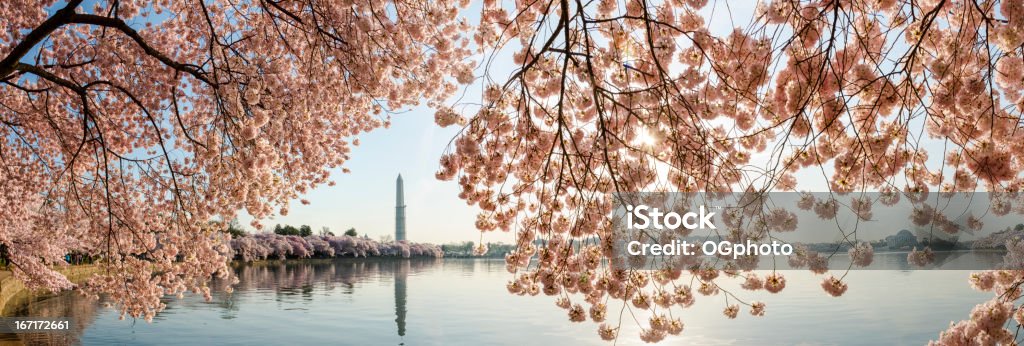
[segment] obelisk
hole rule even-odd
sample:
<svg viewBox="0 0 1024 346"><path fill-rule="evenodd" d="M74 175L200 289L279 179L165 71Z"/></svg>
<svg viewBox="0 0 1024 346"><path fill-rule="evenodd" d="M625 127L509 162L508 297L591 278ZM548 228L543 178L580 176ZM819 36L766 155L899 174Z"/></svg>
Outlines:
<svg viewBox="0 0 1024 346"><path fill-rule="evenodd" d="M403 180L401 174L399 174L396 183L396 203L395 226L395 241L406 241L406 219L404 197L404 193Z"/></svg>

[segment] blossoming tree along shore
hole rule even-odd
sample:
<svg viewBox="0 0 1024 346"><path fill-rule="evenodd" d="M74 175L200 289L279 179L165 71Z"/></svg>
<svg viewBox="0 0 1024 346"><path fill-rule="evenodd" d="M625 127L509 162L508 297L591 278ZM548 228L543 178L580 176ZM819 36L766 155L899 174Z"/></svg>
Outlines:
<svg viewBox="0 0 1024 346"><path fill-rule="evenodd" d="M468 74L466 24L457 21L457 9L467 4L445 0L263 1L98 1L82 7L82 1L20 0L0 2L0 129L0 241L15 276L32 288L65 289L73 285L50 267L74 250L101 257L102 272L82 287L91 294L106 293L119 304L123 315L150 318L163 307L161 296L192 291L209 295L209 277L229 275L227 235L218 227L207 227L209 220L230 220L242 209L259 220L275 213L286 214L287 201L328 181L328 171L345 164L356 135L388 124L390 112L431 100L444 100L458 87L451 76Z"/></svg>
<svg viewBox="0 0 1024 346"><path fill-rule="evenodd" d="M692 305L699 294L722 302L725 317L771 314L765 303L749 301L719 285L733 277L745 289L782 292L787 281L780 271L761 275L718 268L633 272L602 267L614 193L640 191L763 191L800 189L797 178L819 176L835 194L877 189L890 198L917 198L927 191L1020 191L1024 131L1020 131L1024 10L1020 1L881 0L775 1L760 3L748 24L719 34L711 24L731 17L727 5L698 0L545 0L501 3L485 0L473 39L480 53L510 51L517 70L499 82L488 76L479 113L462 115L447 107L435 113L438 125L466 125L451 153L442 158L439 179L458 179L465 200L483 209L476 226L482 231L515 230L519 248L507 257L511 293L555 295L571 321L605 322L615 301L650 315L639 338L653 342L683 331L680 309ZM207 221L229 219L241 208L258 219L286 211L286 202L327 181L328 170L345 164L353 136L386 124L388 112L426 100L440 103L461 84L474 80L462 34L469 30L452 1L179 1L173 2L101 1L87 9L78 1L0 1L0 121L0 249L18 277L32 287L66 289L71 283L50 268L71 250L102 256L103 273L82 287L89 293L108 293L128 315L150 318L163 307L158 298L190 290L208 294L208 277L228 274L226 235ZM1007 341L1014 336L1003 327L1010 317L1021 318L1019 271L980 272L969 279L979 289L996 291L996 297L940 336L940 343ZM739 237L787 231L794 221L784 212L737 214ZM791 263L823 274L827 258L806 250ZM808 200L806 206L825 218L836 215L837 200ZM924 205L913 221L957 231ZM822 280L823 291L838 296L850 289L839 274ZM849 252L857 265L871 264L871 247L858 243ZM864 218L880 199L849 202ZM618 338L618 325L601 324L597 334L606 340ZM1001 205L1024 206L1010 194L993 194ZM932 253L927 248L910 255L914 262L927 262ZM1020 260L1024 246L1011 243L1009 260ZM596 237L605 243L578 245Z"/></svg>
<svg viewBox="0 0 1024 346"><path fill-rule="evenodd" d="M442 158L438 178L458 180L462 198L481 209L476 226L482 231L515 231L519 247L507 257L508 270L516 275L507 286L512 294L551 294L573 322L610 320L607 309L624 305L637 316L650 316L639 338L652 342L683 331L680 309L693 304L696 293L723 303L725 316L733 319L742 305L755 315L765 315L765 305L724 289L720 284L736 277L747 288L780 292L786 285L782 272L762 277L739 270L666 268L655 272L612 270L601 262L610 256L609 228L615 193L643 191L768 191L806 189L827 190L839 196L858 191L882 191L881 200L808 200L806 206L825 218L834 217L837 207L852 208L868 220L872 205L906 197L921 205L912 217L916 224L956 233L958 227L918 200L928 192L992 191L996 213L1020 212L1024 142L1020 127L1024 81L1024 3L1018 1L874 0L760 1L751 19L735 18L729 4L695 0L552 0L503 2L485 0L475 40L480 52L498 60L500 51L512 56L516 67L508 78L487 75L482 107L470 115L446 107L435 114L437 124L465 126L449 152ZM940 336L939 343L1010 341L1014 334L1004 328L1010 315L1024 316L1018 303L1022 273L1008 271L978 275L979 289L995 289L998 297ZM784 212L745 215L737 237L751 237L785 231L790 220ZM855 246L849 251L858 265L871 262L870 246L856 244L856 232L841 235ZM810 251L791 260L822 274L828 259ZM820 283L825 292L838 297L848 290L842 275L829 276ZM598 326L599 337L610 340L619 337L615 322ZM927 263L932 250L920 249L909 256L912 263ZM981 221L972 219L969 227L982 227ZM716 30L723 23L736 29Z"/></svg>
<svg viewBox="0 0 1024 346"><path fill-rule="evenodd" d="M429 257L440 258L444 257L442 249L436 245L403 241L380 242L367 238L353 237L345 235L341 236L313 235L305 236L270 234L264 234L246 235L231 239L230 244L234 258L246 262L270 259L304 258L379 257L399 257L403 258L420 257Z"/></svg>

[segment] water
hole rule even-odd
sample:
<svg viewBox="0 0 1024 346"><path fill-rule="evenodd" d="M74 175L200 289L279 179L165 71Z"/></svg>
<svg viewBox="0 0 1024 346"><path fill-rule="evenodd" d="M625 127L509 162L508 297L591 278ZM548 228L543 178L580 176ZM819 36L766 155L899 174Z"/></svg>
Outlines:
<svg viewBox="0 0 1024 346"><path fill-rule="evenodd" d="M6 335L30 343L106 345L207 344L245 345L260 344L398 345L447 344L609 344L598 339L595 322L571 323L565 311L555 306L553 297L524 297L509 295L503 286L509 277L501 260L466 259L420 260L369 259L365 260L303 261L247 265L236 268L240 281L232 295L219 291L209 303L196 296L166 299L168 307L151 322L119 320L117 311L71 292L32 303L18 314L22 316L72 316L75 331L67 334ZM704 345L881 344L922 344L933 338L952 321L966 318L974 305L989 298L990 294L971 290L967 282L968 271L870 271L853 271L846 277L850 287L845 295L836 299L823 292L819 285L821 277L806 271L787 271L787 288L780 294L732 290L745 300L760 300L768 303L766 317L751 317L744 308L736 321L722 316L726 296L700 297L692 308L679 311L686 326L682 335L665 341ZM637 324L628 310L623 316L619 344L640 344ZM621 304L609 304L609 320L616 321ZM875 260L886 261L886 256L901 256L878 254Z"/></svg>

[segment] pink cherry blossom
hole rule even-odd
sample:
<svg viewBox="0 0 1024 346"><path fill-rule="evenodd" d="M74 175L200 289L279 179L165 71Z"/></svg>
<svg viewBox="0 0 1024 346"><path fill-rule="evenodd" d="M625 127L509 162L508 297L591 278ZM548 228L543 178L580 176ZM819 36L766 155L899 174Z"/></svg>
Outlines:
<svg viewBox="0 0 1024 346"><path fill-rule="evenodd" d="M873 261L874 251L873 247L867 242L859 242L856 246L852 247L848 250L848 255L850 256L851 260L855 266L862 267L866 267L870 265Z"/></svg>
<svg viewBox="0 0 1024 346"><path fill-rule="evenodd" d="M730 319L734 319L736 318L739 311L739 305L735 304L731 305L729 305L724 309L723 314Z"/></svg>
<svg viewBox="0 0 1024 346"><path fill-rule="evenodd" d="M4 169L0 169L0 214L4 215L0 236L16 276L32 288L66 289L73 285L56 270L67 252L80 252L101 258L99 274L80 287L90 295L106 294L126 315L151 319L164 305L159 299L191 290L208 296L208 280L229 275L230 246L220 220L230 220L243 211L254 217L254 227L278 211L284 216L289 202L328 181L331 170L348 162L356 136L388 124L393 113L418 105L446 100L475 65L463 61L469 54L469 26L457 16L466 1L362 0L310 4L295 2L170 1L147 3L135 1L28 1L0 2L0 114L0 153ZM316 249L301 238L290 238L265 247L240 242L243 258L315 255Z"/></svg>
<svg viewBox="0 0 1024 346"><path fill-rule="evenodd" d="M751 305L750 314L754 316L764 316L765 312L765 303L759 301L755 301L751 303Z"/></svg>
<svg viewBox="0 0 1024 346"><path fill-rule="evenodd" d="M765 290L771 293L778 293L784 289L786 285L786 281L784 276L781 273L775 272L770 274L765 278L764 282L764 286Z"/></svg>
<svg viewBox="0 0 1024 346"><path fill-rule="evenodd" d="M847 284L843 282L839 279L829 274L826 278L824 278L821 284L822 287L826 292L834 297L838 297L845 293L848 288Z"/></svg>

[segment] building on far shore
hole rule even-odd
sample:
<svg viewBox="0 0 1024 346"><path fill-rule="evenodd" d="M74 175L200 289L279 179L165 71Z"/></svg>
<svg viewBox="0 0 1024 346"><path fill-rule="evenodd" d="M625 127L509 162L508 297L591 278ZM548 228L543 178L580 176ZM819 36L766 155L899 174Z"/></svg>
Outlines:
<svg viewBox="0 0 1024 346"><path fill-rule="evenodd" d="M885 238L886 245L891 249L895 250L896 249L908 248L908 249L918 245L918 240L916 236L908 230L904 229L898 232L897 234L889 236Z"/></svg>

